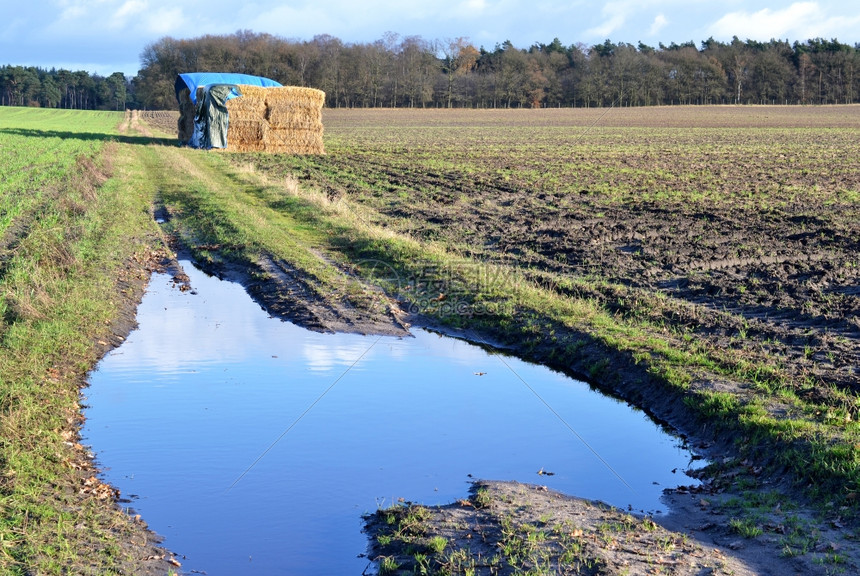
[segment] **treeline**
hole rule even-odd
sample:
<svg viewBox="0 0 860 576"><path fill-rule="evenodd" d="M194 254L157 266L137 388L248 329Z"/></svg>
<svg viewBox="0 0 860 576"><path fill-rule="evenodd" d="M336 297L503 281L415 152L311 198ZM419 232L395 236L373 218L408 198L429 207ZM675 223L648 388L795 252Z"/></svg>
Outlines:
<svg viewBox="0 0 860 576"><path fill-rule="evenodd" d="M97 109L147 108L152 109L175 109L174 81L177 73L193 71L239 72L269 77L288 85L309 86L326 91L328 107L572 107L695 104L846 104L860 101L860 44L852 46L834 40L812 39L805 42L734 40L727 43L709 39L703 42L653 46L615 43L563 45L559 39L521 49L507 41L491 49L477 48L464 38L441 41L389 33L373 43L347 43L326 34L308 41L290 40L268 34L241 31L228 35L209 35L191 39L162 38L143 49L139 74L131 80L116 72L107 78L86 73L10 66L0 67L0 104Z"/></svg>
<svg viewBox="0 0 860 576"><path fill-rule="evenodd" d="M852 46L833 40L814 39L802 43L774 40L765 43L735 39L727 43L708 39L698 47L691 43L654 46L607 42L592 46L562 44L558 39L521 50L507 41L490 50L477 48L462 38L442 42L388 34L377 42L349 44L330 36L318 36L309 41L288 40L270 35L241 31L234 34L178 40L167 36L146 47L142 55L142 67L136 80L137 94L143 104L150 108L175 107L173 84L177 71L231 71L267 76L285 84L316 87L326 92L329 107L481 107L632 106L684 104L840 104L857 102L860 97L860 45Z"/></svg>
<svg viewBox="0 0 860 576"><path fill-rule="evenodd" d="M83 71L75 71L16 66L0 66L0 105L99 110L124 110L130 103L130 82L123 73L117 72L107 77L96 75Z"/></svg>

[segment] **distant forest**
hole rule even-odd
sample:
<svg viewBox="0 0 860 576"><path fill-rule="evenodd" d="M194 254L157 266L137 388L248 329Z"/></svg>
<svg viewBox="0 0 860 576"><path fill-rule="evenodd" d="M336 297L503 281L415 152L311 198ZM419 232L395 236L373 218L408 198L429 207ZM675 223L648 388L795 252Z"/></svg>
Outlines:
<svg viewBox="0 0 860 576"><path fill-rule="evenodd" d="M860 102L860 44L848 45L835 40L811 39L804 42L733 40L727 43L709 39L702 42L653 46L616 43L562 45L560 40L518 49L509 40L490 49L477 48L464 37L442 41L389 33L373 43L348 43L324 34L306 42L242 30L234 34L183 39L165 37L145 47L138 76L130 79L117 72L106 78L82 72L14 66L0 67L0 104L89 109L176 109L173 85L177 73L195 71L238 72L269 77L287 85L309 86L325 91L328 107L467 107L490 108L527 107L585 107L696 104L844 104Z"/></svg>

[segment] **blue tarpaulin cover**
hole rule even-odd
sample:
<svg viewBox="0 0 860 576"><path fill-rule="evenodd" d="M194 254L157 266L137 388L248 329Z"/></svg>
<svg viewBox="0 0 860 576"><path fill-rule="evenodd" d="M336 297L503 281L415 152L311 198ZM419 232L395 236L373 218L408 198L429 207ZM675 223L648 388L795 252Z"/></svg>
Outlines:
<svg viewBox="0 0 860 576"><path fill-rule="evenodd" d="M242 95L237 85L249 85L267 88L283 86L276 81L263 77L244 74L203 72L204 73L184 73L177 76L175 83L175 93L180 106L180 141L194 148L226 148L229 119L228 111L225 105L228 100ZM185 88L189 90L190 99L193 105L189 108L179 96ZM189 132L183 132L183 128L189 120L194 128ZM198 88L202 88L200 101L198 103Z"/></svg>
<svg viewBox="0 0 860 576"><path fill-rule="evenodd" d="M196 73L184 73L178 75L175 84L175 89L177 100L182 89L187 88L190 90L190 95L192 102L196 103L196 94L198 86L204 86L214 84L241 84L265 87L279 87L283 85L278 82L264 77L235 73L198 72ZM239 94L234 94L233 98Z"/></svg>

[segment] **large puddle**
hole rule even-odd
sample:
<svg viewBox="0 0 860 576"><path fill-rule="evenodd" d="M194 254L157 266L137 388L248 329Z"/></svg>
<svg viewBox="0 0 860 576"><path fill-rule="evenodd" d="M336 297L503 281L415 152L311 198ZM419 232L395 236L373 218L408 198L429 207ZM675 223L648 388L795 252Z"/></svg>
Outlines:
<svg viewBox="0 0 860 576"><path fill-rule="evenodd" d="M553 371L506 356L493 355L468 343L418 330L411 339L318 334L269 317L235 284L210 278L183 261L196 294L179 292L166 275L155 275L138 312L139 327L91 373L84 441L92 446L107 481L115 485L182 561L182 572L200 571L212 576L242 573L361 574L368 564L361 515L404 498L427 504L447 503L466 495L470 477L538 483L575 495L650 512L659 511L662 488L692 481L681 473L690 465L691 453L642 413Z"/></svg>

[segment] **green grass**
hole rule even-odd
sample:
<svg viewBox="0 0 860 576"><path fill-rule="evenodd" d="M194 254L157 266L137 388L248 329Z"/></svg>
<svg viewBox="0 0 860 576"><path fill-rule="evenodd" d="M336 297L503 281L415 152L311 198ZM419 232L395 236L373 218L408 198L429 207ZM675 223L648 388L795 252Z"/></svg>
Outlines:
<svg viewBox="0 0 860 576"><path fill-rule="evenodd" d="M0 239L0 470L0 543L0 572L14 574L61 574L82 570L94 560L108 574L130 562L124 549L129 524L112 502L81 493L89 464L74 447L80 415L78 387L104 350L98 342L110 340L110 326L116 321L123 297L117 284L129 280L128 260L149 250L158 237L150 216L151 188L107 177L110 172L129 170L129 151L117 144L106 143L122 119L122 114L92 113L0 108L0 146L16 177L0 178L0 202L7 217Z"/></svg>

